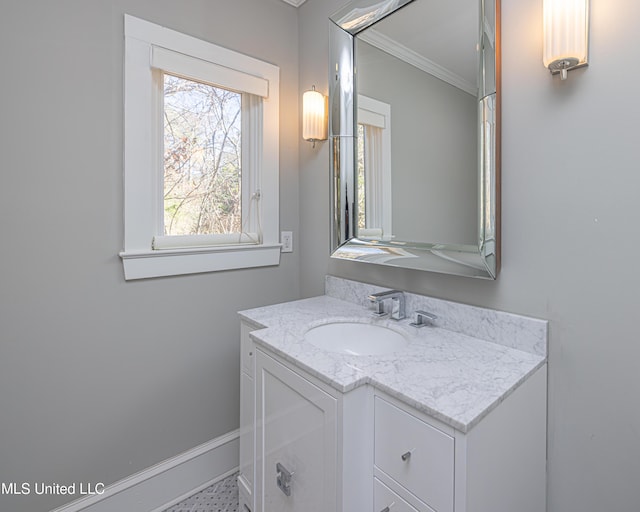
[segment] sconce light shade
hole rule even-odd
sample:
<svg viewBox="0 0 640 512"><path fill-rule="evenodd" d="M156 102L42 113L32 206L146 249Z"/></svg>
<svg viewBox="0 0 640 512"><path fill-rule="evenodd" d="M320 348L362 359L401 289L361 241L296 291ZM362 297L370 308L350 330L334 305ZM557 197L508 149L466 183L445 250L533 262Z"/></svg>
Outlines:
<svg viewBox="0 0 640 512"><path fill-rule="evenodd" d="M543 22L544 42L543 61L545 66L554 74L560 73L563 80L567 78L567 71L588 65L588 18L589 0L543 0Z"/></svg>
<svg viewBox="0 0 640 512"><path fill-rule="evenodd" d="M312 90L306 91L303 95L303 139L313 142L327 139L327 102L325 96L315 90L315 85Z"/></svg>

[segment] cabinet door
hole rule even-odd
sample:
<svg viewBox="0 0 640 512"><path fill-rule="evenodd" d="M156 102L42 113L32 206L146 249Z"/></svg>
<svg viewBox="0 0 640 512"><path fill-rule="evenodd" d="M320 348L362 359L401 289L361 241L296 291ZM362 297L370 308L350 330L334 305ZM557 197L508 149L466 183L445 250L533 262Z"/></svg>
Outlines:
<svg viewBox="0 0 640 512"><path fill-rule="evenodd" d="M318 387L259 350L256 353L256 408L257 416L256 457L256 512L335 512L337 504L336 495L337 459L337 400Z"/></svg>
<svg viewBox="0 0 640 512"><path fill-rule="evenodd" d="M255 400L254 399L254 380L245 373L241 371L241 377L240 390L241 394L240 413L240 432L239 455L239 474L238 483L244 492L245 496L250 500L249 507L252 510L252 501L254 477L254 442L255 438L254 423Z"/></svg>

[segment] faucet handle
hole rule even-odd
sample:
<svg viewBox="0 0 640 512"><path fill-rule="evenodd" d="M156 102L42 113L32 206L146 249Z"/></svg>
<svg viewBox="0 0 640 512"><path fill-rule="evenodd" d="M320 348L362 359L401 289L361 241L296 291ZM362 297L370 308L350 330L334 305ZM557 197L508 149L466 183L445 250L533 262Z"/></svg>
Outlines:
<svg viewBox="0 0 640 512"><path fill-rule="evenodd" d="M422 310L418 310L414 312L414 322L410 323L410 325L416 327L420 328L424 327L428 325L432 325L437 318L437 316L431 313Z"/></svg>
<svg viewBox="0 0 640 512"><path fill-rule="evenodd" d="M377 317L381 317L386 316L387 313L386 313L384 309L384 305L383 301L377 300L376 298L370 297L369 298L372 308L372 315Z"/></svg>

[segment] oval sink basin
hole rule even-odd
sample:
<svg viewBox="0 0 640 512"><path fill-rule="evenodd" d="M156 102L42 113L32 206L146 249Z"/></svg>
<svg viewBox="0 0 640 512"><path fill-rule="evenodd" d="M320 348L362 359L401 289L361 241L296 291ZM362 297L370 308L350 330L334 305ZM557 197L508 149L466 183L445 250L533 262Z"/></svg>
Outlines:
<svg viewBox="0 0 640 512"><path fill-rule="evenodd" d="M305 340L318 348L326 351L352 355L380 355L395 352L407 346L408 340L401 334L392 329L383 326L354 322L334 322L311 328L304 336Z"/></svg>

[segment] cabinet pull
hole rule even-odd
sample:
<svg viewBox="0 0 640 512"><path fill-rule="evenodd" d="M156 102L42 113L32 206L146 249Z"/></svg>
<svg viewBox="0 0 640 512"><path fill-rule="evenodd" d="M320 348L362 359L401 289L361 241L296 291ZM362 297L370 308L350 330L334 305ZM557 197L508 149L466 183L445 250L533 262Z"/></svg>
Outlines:
<svg viewBox="0 0 640 512"><path fill-rule="evenodd" d="M276 479L277 487L287 496L291 496L291 480L294 473L292 471L288 471L279 461L276 465Z"/></svg>
<svg viewBox="0 0 640 512"><path fill-rule="evenodd" d="M411 451L407 451L407 452L401 455L401 456L402 461L406 461L405 462L409 460L411 456Z"/></svg>
<svg viewBox="0 0 640 512"><path fill-rule="evenodd" d="M392 502L391 504L387 506L379 512L390 512L391 506L392 508L395 504L395 502Z"/></svg>

